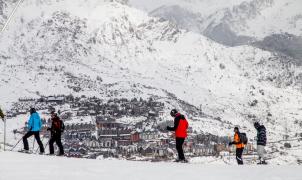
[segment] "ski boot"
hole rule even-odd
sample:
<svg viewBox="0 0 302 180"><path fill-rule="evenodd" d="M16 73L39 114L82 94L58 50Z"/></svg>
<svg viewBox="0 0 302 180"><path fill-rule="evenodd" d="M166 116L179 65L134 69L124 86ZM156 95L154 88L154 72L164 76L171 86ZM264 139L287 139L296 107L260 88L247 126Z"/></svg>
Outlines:
<svg viewBox="0 0 302 180"><path fill-rule="evenodd" d="M23 149L21 150L20 150L17 152L24 153L30 154L31 152L28 150Z"/></svg>

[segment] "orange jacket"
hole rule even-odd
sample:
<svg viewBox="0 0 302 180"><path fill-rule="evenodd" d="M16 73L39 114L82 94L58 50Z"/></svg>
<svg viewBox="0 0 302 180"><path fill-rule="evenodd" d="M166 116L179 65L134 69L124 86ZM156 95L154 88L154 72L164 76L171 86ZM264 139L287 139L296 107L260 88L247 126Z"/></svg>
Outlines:
<svg viewBox="0 0 302 180"><path fill-rule="evenodd" d="M235 144L237 149L242 148L244 148L244 144L240 142L240 138L238 133L235 133L234 138L234 144Z"/></svg>

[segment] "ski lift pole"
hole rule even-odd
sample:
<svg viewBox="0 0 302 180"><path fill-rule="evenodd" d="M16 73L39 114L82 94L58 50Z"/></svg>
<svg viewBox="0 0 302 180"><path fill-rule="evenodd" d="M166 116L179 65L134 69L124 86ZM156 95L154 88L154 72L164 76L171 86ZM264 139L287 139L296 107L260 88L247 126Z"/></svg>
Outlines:
<svg viewBox="0 0 302 180"><path fill-rule="evenodd" d="M4 122L4 142L3 140L4 144L4 151L6 151L6 118L5 116L3 120Z"/></svg>

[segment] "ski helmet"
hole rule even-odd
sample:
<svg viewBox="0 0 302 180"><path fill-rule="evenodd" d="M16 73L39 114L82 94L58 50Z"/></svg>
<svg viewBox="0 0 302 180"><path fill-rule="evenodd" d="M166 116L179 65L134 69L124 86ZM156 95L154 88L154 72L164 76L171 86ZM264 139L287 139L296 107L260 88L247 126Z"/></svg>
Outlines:
<svg viewBox="0 0 302 180"><path fill-rule="evenodd" d="M175 117L178 112L176 109L172 109L170 113L171 116L174 117Z"/></svg>

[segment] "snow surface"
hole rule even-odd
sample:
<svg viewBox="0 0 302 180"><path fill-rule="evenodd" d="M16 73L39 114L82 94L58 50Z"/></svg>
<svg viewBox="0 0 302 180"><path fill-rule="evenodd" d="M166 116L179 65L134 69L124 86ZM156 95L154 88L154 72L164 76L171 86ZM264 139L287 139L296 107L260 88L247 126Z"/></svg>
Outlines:
<svg viewBox="0 0 302 180"><path fill-rule="evenodd" d="M186 179L191 180L199 180L203 179L210 180L302 180L302 174L301 167L297 166L246 166L210 164L180 164L169 162L151 163L153 162L140 162L117 160L98 160L76 159L72 158L47 156L33 155L9 152L1 152L0 157L1 161L0 166L0 180L54 180L64 180L68 179L73 180L94 180L98 179L119 180L123 179L128 180L160 180L165 179L182 180Z"/></svg>

